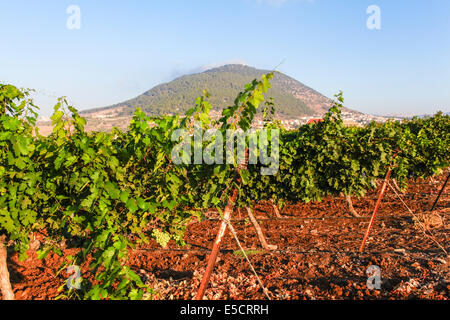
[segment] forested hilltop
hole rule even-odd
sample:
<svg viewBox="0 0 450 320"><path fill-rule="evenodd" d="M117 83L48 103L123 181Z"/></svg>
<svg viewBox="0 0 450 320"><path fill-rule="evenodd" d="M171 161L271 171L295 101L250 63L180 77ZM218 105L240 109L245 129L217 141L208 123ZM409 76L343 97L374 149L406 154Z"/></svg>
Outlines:
<svg viewBox="0 0 450 320"><path fill-rule="evenodd" d="M112 111L118 116L132 115L137 108L141 108L147 115L182 114L190 108L197 97L206 89L211 94L210 101L215 109L222 109L233 104L235 98L244 85L252 80L257 79L270 71L257 69L248 66L233 64L216 68L200 73L182 76L168 83L159 85L135 98L109 107L92 109L82 113L87 114L102 111ZM278 116L296 117L310 115L322 115L327 112L332 103L330 99L290 77L281 73L275 73L271 88L267 95L273 97L277 107Z"/></svg>

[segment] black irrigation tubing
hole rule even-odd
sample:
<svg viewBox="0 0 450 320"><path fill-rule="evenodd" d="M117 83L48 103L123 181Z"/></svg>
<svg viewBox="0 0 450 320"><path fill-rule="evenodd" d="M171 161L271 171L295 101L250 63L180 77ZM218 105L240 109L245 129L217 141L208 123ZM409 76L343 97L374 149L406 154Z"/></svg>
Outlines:
<svg viewBox="0 0 450 320"><path fill-rule="evenodd" d="M440 193L436 192L412 192L410 193L401 194L404 196L409 195L437 195ZM441 194L446 195L450 194L450 192L444 192ZM392 196L391 194L390 196Z"/></svg>
<svg viewBox="0 0 450 320"><path fill-rule="evenodd" d="M421 196L430 198L431 197L440 194L438 193L418 192L420 193L408 193L402 194L402 196L407 197ZM324 198L324 201L320 202L312 202L308 204L305 203L291 204L286 205L290 207L309 205L323 205L325 202L330 200ZM354 201L375 200L379 197L376 196L366 196L361 198L353 197ZM384 197L387 199L398 199L394 195L388 194ZM343 198L337 197L333 197L331 201L336 200L344 200ZM449 196L450 192L445 192L440 196ZM267 200L261 200L264 201L269 201Z"/></svg>
<svg viewBox="0 0 450 320"><path fill-rule="evenodd" d="M316 220L320 221L329 220L340 220L338 219L347 220L369 220L371 216L361 217L294 217L286 216L286 215L282 218L260 218L256 217L256 220L261 221L278 221L301 220ZM383 220L390 219L394 219L398 220L399 216L395 217L389 216L383 216L379 218ZM233 219L230 219L230 221L235 222L242 222L247 221L247 219L241 218L237 218ZM202 221L221 221L221 219L219 218L206 218L206 219Z"/></svg>
<svg viewBox="0 0 450 320"><path fill-rule="evenodd" d="M336 255L341 254L354 254L359 256L363 255L364 256L378 255L385 254L393 254L403 256L407 255L424 254L436 254L438 255L442 253L441 250L425 250L409 251L405 249L404 251L387 250L375 251L369 251L362 253L358 250L320 250L314 249L307 251L301 251L286 249L287 250L280 249L278 250L269 251L266 253L276 252L282 254L332 254Z"/></svg>
<svg viewBox="0 0 450 320"><path fill-rule="evenodd" d="M409 185L424 185L435 184L439 184L445 181L445 178L441 180L432 181L428 182L414 182Z"/></svg>
<svg viewBox="0 0 450 320"><path fill-rule="evenodd" d="M353 217L328 217L330 216L324 217L301 217L284 215L282 218L275 218L277 217L269 218L266 217L262 218L255 217L259 221L278 221L278 222L294 220L316 220L320 221L331 220L360 220L360 222L367 222L363 220L369 220L371 216ZM406 218L410 219L410 214L402 214L400 215L398 214L394 216L380 216L379 219L382 220L394 220L398 221L400 217L401 218ZM244 222L249 219L243 218L234 218L229 221L236 222ZM207 218L201 221L221 221L221 218Z"/></svg>
<svg viewBox="0 0 450 320"><path fill-rule="evenodd" d="M331 254L335 255L346 254L353 254L361 256L388 254L403 256L420 254L425 255L429 254L442 255L442 251L430 249L426 250L408 250L396 251L395 249L374 251L368 251L361 254L358 250L326 250L312 249L307 251L295 248L291 249L287 249L265 250L261 248L247 248L246 251L255 251L255 254L277 254L275 255L284 254ZM134 251L155 252L182 252L187 253L191 252L193 253L197 251L207 253L211 252L210 249L195 245L195 248L185 249L150 248L134 249ZM238 249L221 249L219 253L233 253L239 251Z"/></svg>
<svg viewBox="0 0 450 320"><path fill-rule="evenodd" d="M402 196L407 197L421 196L424 197L431 197L439 194L440 193L425 192L421 192L419 193L408 193L402 194ZM377 197L373 196L366 196L368 197L356 198L357 197L353 198L357 201L372 200L377 199ZM387 196L386 194L386 198L396 198L392 195L388 194ZM450 195L449 191L444 193L441 194L446 196Z"/></svg>

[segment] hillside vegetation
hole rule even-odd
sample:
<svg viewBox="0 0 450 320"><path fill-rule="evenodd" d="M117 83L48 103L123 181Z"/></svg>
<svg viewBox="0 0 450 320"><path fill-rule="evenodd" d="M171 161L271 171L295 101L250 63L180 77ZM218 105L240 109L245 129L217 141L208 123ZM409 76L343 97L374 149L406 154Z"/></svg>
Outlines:
<svg viewBox="0 0 450 320"><path fill-rule="evenodd" d="M240 65L227 65L196 74L186 75L164 84L159 85L135 98L106 108L98 108L83 112L83 114L107 110L115 111L116 115L121 116L132 115L137 108L141 108L147 115L184 114L192 105L197 97L201 95L205 89L211 94L210 101L215 110L220 110L233 104L236 96L243 87L254 79L258 79L269 71L256 69L248 66ZM275 73L271 88L268 92L268 96L273 98L277 105L277 114L281 116L296 117L308 115L322 115L327 112L332 103L330 99L292 78L281 73Z"/></svg>

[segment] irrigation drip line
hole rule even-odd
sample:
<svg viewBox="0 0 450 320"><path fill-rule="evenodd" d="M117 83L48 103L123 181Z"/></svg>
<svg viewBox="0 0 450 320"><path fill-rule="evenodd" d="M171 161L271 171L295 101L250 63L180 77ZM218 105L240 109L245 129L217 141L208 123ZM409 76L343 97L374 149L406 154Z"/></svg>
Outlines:
<svg viewBox="0 0 450 320"><path fill-rule="evenodd" d="M368 218L366 217L325 217L321 218L303 217L289 217L285 216L282 218L261 218L255 217L257 221L279 221L300 220L318 220L320 221L332 219L350 219L363 220ZM235 218L237 219L232 219L229 221L238 222L244 222L249 220L243 218L239 219ZM207 218L206 221L219 221L222 219L216 218Z"/></svg>
<svg viewBox="0 0 450 320"><path fill-rule="evenodd" d="M402 195L407 196L411 196L409 197L416 196L430 196L437 195L440 193L438 192L409 192ZM359 198L354 198L358 200L373 199L377 199L377 196L374 194L375 195L363 197L358 199ZM396 198L392 195L388 195L390 194L386 195L386 198ZM450 195L450 192L443 192L442 195Z"/></svg>
<svg viewBox="0 0 450 320"><path fill-rule="evenodd" d="M402 194L405 196L412 196L421 195L428 196L437 195L440 193L432 192L413 192L409 193ZM448 192L446 192L441 194L445 195L449 195L450 193ZM394 197L389 195L388 195L388 197ZM363 197L362 199L364 199Z"/></svg>
<svg viewBox="0 0 450 320"><path fill-rule="evenodd" d="M412 251L397 251L393 250L379 251L368 251L361 253L360 251L350 250L347 251L343 250L312 250L308 251L286 250L281 249L279 250L275 250L267 252L269 254L273 252L274 253L287 254L285 253L292 254L328 254L337 255L341 254L370 255L379 255L383 254L402 255L402 256L410 254L411 255L418 254L422 254L433 253L437 254L441 253L441 250L432 250L416 251L418 252Z"/></svg>
<svg viewBox="0 0 450 320"><path fill-rule="evenodd" d="M350 254L361 255L360 251L354 250L322 250L314 249L307 251L301 250L301 248L287 249L266 250L260 249L248 249L247 247L246 251L256 251L252 254L263 254L267 255L274 254L278 255L281 254L333 254L331 255ZM397 251L393 250L373 251L367 251L361 254L366 255L375 255L388 254L404 256L406 255L429 254L433 254L438 255L442 254L442 250L435 250L431 249L425 250L409 251L405 249L405 251ZM196 248L192 249L174 249L154 248L150 248L134 249L134 251L154 252L158 251L161 252L184 252L186 253L199 251L201 252L208 253L212 250L198 246ZM223 253L234 253L241 250L235 249L222 249L218 252Z"/></svg>
<svg viewBox="0 0 450 320"><path fill-rule="evenodd" d="M276 221L280 222L284 221L301 220L316 220L320 221L331 220L362 220L361 222L368 222L364 220L369 220L371 216L357 217L295 217L283 216L283 218L260 218L256 217L256 221ZM393 220L391 219L397 220L403 217L407 217L407 215L399 216L398 215L394 217L392 216L380 216L378 220ZM230 221L235 222L245 222L249 220L243 218L239 219L235 218L236 219L230 219ZM221 221L221 219L217 218L208 218L202 221Z"/></svg>
<svg viewBox="0 0 450 320"><path fill-rule="evenodd" d="M430 193L422 192L420 193L407 193L402 195L405 197L412 198L416 196L423 196L418 200L435 200L431 198L436 195L439 195L439 193ZM393 201L395 201L396 197L392 195L386 195L385 198L386 200L382 203L389 203ZM371 196L371 197L356 198L357 201L361 202L365 200L376 200L378 197ZM299 203L297 204L288 204L287 207L292 207L303 206L308 205L303 203ZM450 192L441 193L441 197L446 196L444 197L450 196ZM320 202L318 203L310 203L314 206L315 205L323 205L324 203L325 202ZM262 211L264 211L263 210L255 208L257 209L255 210ZM358 206L358 203L354 204L354 205Z"/></svg>
<svg viewBox="0 0 450 320"><path fill-rule="evenodd" d="M406 193L402 195L410 197L419 196L425 197L432 198L430 197L440 194L438 193L419 192L417 193ZM355 198L357 197L353 198L358 201L371 200L376 200L377 198L377 196L367 196L360 198ZM386 195L386 199L391 199L395 198L394 196L390 195ZM446 196L450 195L450 192L444 192L446 193L442 193L442 195L446 195Z"/></svg>
<svg viewBox="0 0 450 320"><path fill-rule="evenodd" d="M422 185L437 184L442 184L440 183L444 182L444 178L442 181L436 180L438 181L422 182L416 182L410 184L412 185Z"/></svg>

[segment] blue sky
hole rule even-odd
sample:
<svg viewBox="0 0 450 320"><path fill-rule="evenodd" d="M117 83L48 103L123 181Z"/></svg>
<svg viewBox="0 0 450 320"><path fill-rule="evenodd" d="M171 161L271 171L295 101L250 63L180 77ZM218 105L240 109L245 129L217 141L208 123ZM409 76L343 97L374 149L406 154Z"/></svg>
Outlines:
<svg viewBox="0 0 450 320"><path fill-rule="evenodd" d="M37 89L42 93L37 98L42 115L50 115L55 99L50 96L67 96L74 105L80 109L110 105L136 96L160 83L169 81L185 73L227 63L244 63L258 68L271 69L283 61L278 69L330 97L343 89L347 106L371 114L419 114L450 110L450 0L230 0L226 1L174 0L157 1L81 0L20 0L10 1L0 0L0 27L2 31L0 46L0 81ZM70 30L66 27L68 6L73 4L81 8L81 30ZM370 5L377 5L381 10L381 30L370 30L365 26L369 15L365 12Z"/></svg>

